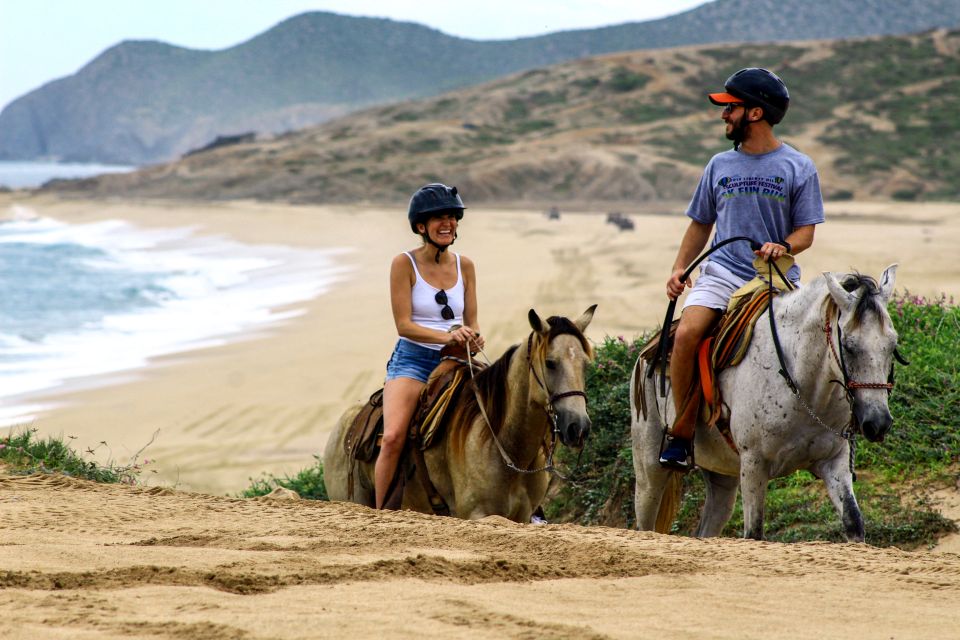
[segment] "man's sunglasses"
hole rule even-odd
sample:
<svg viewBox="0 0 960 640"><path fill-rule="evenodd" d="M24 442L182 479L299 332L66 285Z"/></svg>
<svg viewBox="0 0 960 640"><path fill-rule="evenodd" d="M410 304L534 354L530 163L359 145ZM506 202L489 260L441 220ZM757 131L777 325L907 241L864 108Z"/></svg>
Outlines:
<svg viewBox="0 0 960 640"><path fill-rule="evenodd" d="M733 112L734 109L740 107L745 107L745 103L728 103L723 109L723 114L728 115Z"/></svg>
<svg viewBox="0 0 960 640"><path fill-rule="evenodd" d="M447 296L444 290L440 289L435 296L435 301L442 306L441 313L441 317L446 320L452 320L455 316L454 312L450 306L449 307Z"/></svg>

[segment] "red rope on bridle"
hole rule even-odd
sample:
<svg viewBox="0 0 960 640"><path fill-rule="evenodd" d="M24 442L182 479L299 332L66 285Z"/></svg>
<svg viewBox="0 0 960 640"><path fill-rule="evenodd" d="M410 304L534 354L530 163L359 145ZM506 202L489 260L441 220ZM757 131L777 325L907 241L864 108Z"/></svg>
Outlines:
<svg viewBox="0 0 960 640"><path fill-rule="evenodd" d="M892 382L858 382L854 380L849 376L842 357L839 355L832 336L832 329L830 319L831 305L827 305L824 330L829 347L835 361L840 368L844 378L844 385L847 390L860 389L884 389L890 391L894 385ZM838 337L837 341L839 344L840 339L839 320L838 315ZM839 348L842 349L842 343Z"/></svg>

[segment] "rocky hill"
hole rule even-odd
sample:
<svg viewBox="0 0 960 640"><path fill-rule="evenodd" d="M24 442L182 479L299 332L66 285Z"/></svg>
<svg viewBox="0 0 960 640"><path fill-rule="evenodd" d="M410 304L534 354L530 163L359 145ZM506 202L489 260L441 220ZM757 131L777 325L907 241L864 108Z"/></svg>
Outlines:
<svg viewBox="0 0 960 640"><path fill-rule="evenodd" d="M457 185L471 201L513 203L636 202L687 199L708 157L728 147L717 108L710 106L704 93L721 88L724 78L740 67L758 65L778 70L794 96L786 119L776 130L784 139L812 156L819 165L827 198L956 199L960 194L960 31L941 30L920 35L843 41L717 46L633 52L585 59L530 71L442 96L367 110L310 129L256 141L223 146L133 173L48 185L52 191L89 195L203 199L241 198L295 202L405 202L415 188L434 179Z"/></svg>
<svg viewBox="0 0 960 640"><path fill-rule="evenodd" d="M505 41L474 41L450 36L424 26L381 19L347 17L329 13L308 13L287 20L247 42L219 51L190 50L158 42L124 42L104 52L74 75L56 80L12 102L0 114L0 159L50 159L140 164L170 160L190 150L203 147L216 138L253 132L274 133L297 129L376 104L433 95L521 71L597 54L721 42L766 42L912 33L932 28L960 26L960 1L948 0L715 0L692 10L659 20Z"/></svg>

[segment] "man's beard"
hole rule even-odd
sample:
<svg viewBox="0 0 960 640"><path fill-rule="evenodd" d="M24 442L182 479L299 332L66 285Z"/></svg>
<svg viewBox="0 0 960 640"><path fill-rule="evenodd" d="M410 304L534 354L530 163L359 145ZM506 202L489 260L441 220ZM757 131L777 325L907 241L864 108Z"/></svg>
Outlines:
<svg viewBox="0 0 960 640"><path fill-rule="evenodd" d="M733 141L733 149L737 151L742 143L743 143L747 136L747 128L749 124L743 117L733 125L730 131L726 134L726 138Z"/></svg>

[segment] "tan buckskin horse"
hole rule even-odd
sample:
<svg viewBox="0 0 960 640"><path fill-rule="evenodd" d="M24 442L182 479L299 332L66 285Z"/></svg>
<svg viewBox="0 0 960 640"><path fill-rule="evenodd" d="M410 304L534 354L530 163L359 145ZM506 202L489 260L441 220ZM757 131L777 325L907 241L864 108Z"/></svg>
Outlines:
<svg viewBox="0 0 960 640"><path fill-rule="evenodd" d="M583 333L592 319L596 304L574 321L564 317L549 317L544 323L532 308L527 316L533 331L525 342L511 347L497 361L477 373L459 394L456 405L449 408L446 430L441 440L423 453L431 481L448 505L453 516L470 520L495 515L526 523L545 496L550 477L550 468L557 437L566 446L581 447L591 428L584 391L586 367L593 357L593 350ZM347 410L328 440L324 455L325 484L331 500L351 501L374 507L373 477L374 463L350 464L342 442L351 422L360 410L360 405ZM402 508L433 514L427 494L415 478L407 480ZM348 496L348 474L354 469L353 497Z"/></svg>

